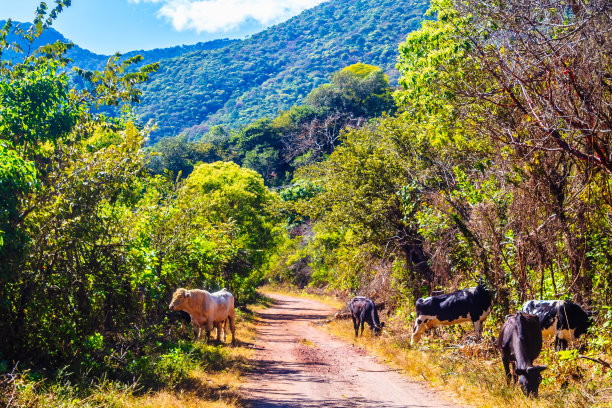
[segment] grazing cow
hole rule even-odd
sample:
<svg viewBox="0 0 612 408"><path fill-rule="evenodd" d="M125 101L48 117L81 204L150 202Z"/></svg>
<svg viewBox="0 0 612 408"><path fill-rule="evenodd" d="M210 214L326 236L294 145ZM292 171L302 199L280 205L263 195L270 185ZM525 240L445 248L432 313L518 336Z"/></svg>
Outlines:
<svg viewBox="0 0 612 408"><path fill-rule="evenodd" d="M167 317L169 322L172 323L179 322L180 320L181 326L181 331L185 331L185 325L191 323L191 319L190 314L186 312L181 310L176 310L178 311L173 311L168 313Z"/></svg>
<svg viewBox="0 0 612 408"><path fill-rule="evenodd" d="M200 337L202 328L205 328L206 340L210 341L210 334L213 328L217 327L217 341L221 341L221 329L223 325L225 329L224 336L227 329L227 323L229 322L232 335L232 344L235 344L235 320L234 299L233 295L224 288L220 291L211 294L204 290L195 289L189 290L182 288L176 290L169 306L170 310L181 310L186 311L190 315L192 323L197 329L196 340Z"/></svg>
<svg viewBox="0 0 612 408"><path fill-rule="evenodd" d="M542 379L541 372L547 368L544 366L533 366L533 362L538 356L542 348L542 336L541 329L537 315L516 312L515 314L507 316L506 320L501 329L498 341L498 345L508 382L512 378L514 383L518 380L520 386L524 394L529 397L531 395L537 397L540 383ZM512 373L510 370L510 363L513 367Z"/></svg>
<svg viewBox="0 0 612 408"><path fill-rule="evenodd" d="M538 317L543 336L555 335L555 350L563 350L567 348L569 342L577 339L586 332L593 322L592 318L593 312L587 312L580 306L568 300L531 300L524 303L521 309L522 312L534 314Z"/></svg>
<svg viewBox="0 0 612 408"><path fill-rule="evenodd" d="M416 320L411 339L411 344L416 344L419 340L425 330L431 328L441 325L451 325L471 321L473 324L475 333L480 336L484 321L487 317L492 309L493 301L491 294L480 282L478 286L456 291L451 293L417 299L416 304Z"/></svg>
<svg viewBox="0 0 612 408"><path fill-rule="evenodd" d="M358 336L359 327L361 326L361 335L363 335L364 324L366 321L375 335L380 334L385 324L380 322L376 307L373 301L368 298L359 296L352 299L349 304L356 337Z"/></svg>

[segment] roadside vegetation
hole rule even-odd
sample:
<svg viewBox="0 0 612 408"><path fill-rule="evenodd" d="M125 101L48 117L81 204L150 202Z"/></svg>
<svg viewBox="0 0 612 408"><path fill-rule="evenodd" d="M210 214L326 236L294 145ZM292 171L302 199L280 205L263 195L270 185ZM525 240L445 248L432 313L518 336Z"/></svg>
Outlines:
<svg viewBox="0 0 612 408"><path fill-rule="evenodd" d="M243 407L239 388L245 374L249 370L255 351L251 346L255 340L255 312L268 304L266 299L262 298L251 307L237 310L237 346L207 344L203 342L193 342L193 330L189 325L184 332L178 323L171 326L166 341L149 346L147 357L139 359L135 368L128 355L112 357L116 364L128 364L132 378L119 380L105 374L99 375L93 372L78 373L70 372L71 367L65 367L53 372L36 370L10 369L3 375L0 384L0 401L4 406L27 407L152 407Z"/></svg>
<svg viewBox="0 0 612 408"><path fill-rule="evenodd" d="M612 341L610 229L610 104L612 93L609 80L612 62L604 48L610 44L611 9L607 2L582 3L569 6L562 2L512 1L499 5L482 2L433 1L429 20L400 45L400 90L394 94L399 114L380 117L343 133L333 152L323 160L296 169L293 186L281 192L286 217L290 221L289 238L272 260L268 280L303 287L344 292L347 300L355 293L373 298L394 321L388 339L381 341L386 357L397 353L414 374L423 375L430 381L449 384L463 399L487 406L525 405L562 406L610 405ZM597 313L591 330L572 350L556 352L545 346L537 363L548 366L540 400L527 402L514 388L506 387L501 362L492 345L505 316L519 309L529 299L570 299ZM414 319L413 303L420 297L472 286L481 281L494 293L494 310L487 322L488 332L485 342L475 345L466 333L458 338L454 329L438 330L439 337L410 350L407 342Z"/></svg>
<svg viewBox="0 0 612 408"><path fill-rule="evenodd" d="M482 341L476 341L470 324L455 328L431 329L415 348L410 347L411 327L398 315L380 319L387 323L382 336L373 336L366 326L363 337L355 339L351 320L335 320L324 326L332 334L357 346L363 347L386 364L407 374L415 380L422 382L442 391L451 400L461 402L469 406L488 407L510 407L514 406L543 407L612 407L612 395L609 371L601 364L580 358L577 349L556 353L551 340L545 343L537 363L549 367L543 373L543 380L538 398L527 399L518 386L507 384L499 353L496 348L497 338L501 324L488 321ZM589 356L610 360L610 355L590 352ZM593 339L580 339L583 346Z"/></svg>
<svg viewBox="0 0 612 408"><path fill-rule="evenodd" d="M258 300L255 291L270 250L276 245L280 223L271 208L279 197L267 189L258 173L229 162L205 163L195 166L189 177L178 179L167 174L153 175L147 170L144 147L151 128L136 125L131 107L141 99L139 87L157 68L156 64L136 68L142 58L136 56L119 62L119 55L110 58L103 71L74 71L88 86L77 89L72 86L66 71L68 45L59 42L37 48L18 46L34 42L70 2L58 1L51 10L42 2L28 32L12 26L10 19L0 32L0 52L11 49L14 58L0 61L0 259L0 406L102 406L181 405L184 398L194 405L202 400L220 401L221 406L237 404L236 383L248 360L249 348L194 344L192 333L180 334L168 308L172 292L179 287L199 287L213 291L226 287L234 294L239 309ZM241 314L239 341L252 340L251 314ZM122 115L109 118L99 112L106 106L115 107ZM9 31L22 38L19 44L7 40Z"/></svg>
<svg viewBox="0 0 612 408"><path fill-rule="evenodd" d="M114 404L118 406L194 404L201 398L220 404L241 404L232 386L251 351L180 342L166 310L173 290L178 287L229 288L242 308L257 300L256 287L263 282L337 293L344 301L356 294L371 297L382 309L389 328L381 338L359 341L411 374L453 391L462 400L481 406L609 406L612 386L612 139L612 8L607 0L579 2L510 0L502 3L455 0L433 0L428 20L399 46L400 89L395 90L381 69L365 64L348 65L307 96L304 103L231 132L215 126L193 144L188 133L145 147L151 128L136 125L132 105L141 99L139 87L157 68L156 64L135 69L141 58L111 58L102 72L75 71L87 85L74 89L65 72L67 46L59 43L23 53L20 61L0 59L0 196L0 402L42 405ZM573 349L556 352L546 345L537 363L547 365L539 400L528 400L506 383L493 345L503 318L529 299L568 299L596 313L594 325ZM408 347L416 298L472 286L481 281L494 293L494 309L487 321L484 341L477 342L460 328L438 329L415 348ZM19 33L27 41L35 39L69 2L58 1L52 11L41 5L31 31ZM334 321L329 329L346 339L353 335L348 323ZM0 33L0 51L16 48L6 41L11 22ZM108 105L122 114L112 118L101 114Z"/></svg>

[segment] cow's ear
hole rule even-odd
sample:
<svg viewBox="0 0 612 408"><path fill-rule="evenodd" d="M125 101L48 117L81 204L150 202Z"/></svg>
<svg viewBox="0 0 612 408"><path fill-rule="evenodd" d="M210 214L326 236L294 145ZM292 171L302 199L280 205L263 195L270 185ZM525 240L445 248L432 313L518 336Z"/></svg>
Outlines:
<svg viewBox="0 0 612 408"><path fill-rule="evenodd" d="M515 374L518 376L523 376L527 375L527 370L522 369L518 369L518 368L515 370Z"/></svg>
<svg viewBox="0 0 612 408"><path fill-rule="evenodd" d="M534 367L529 367L527 370L528 373L540 373L546 369L548 368L545 366L532 366Z"/></svg>
<svg viewBox="0 0 612 408"><path fill-rule="evenodd" d="M191 296L190 292L186 291L185 293L185 297L190 297Z"/></svg>

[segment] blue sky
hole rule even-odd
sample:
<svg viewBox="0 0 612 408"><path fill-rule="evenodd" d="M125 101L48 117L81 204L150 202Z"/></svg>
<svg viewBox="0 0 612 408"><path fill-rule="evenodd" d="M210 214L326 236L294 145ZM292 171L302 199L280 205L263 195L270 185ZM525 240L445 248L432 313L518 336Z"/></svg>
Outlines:
<svg viewBox="0 0 612 408"><path fill-rule="evenodd" d="M93 52L104 54L144 49L161 48L182 44L188 44L220 38L242 38L285 20L308 8L313 7L324 0L72 0L72 5L61 14L54 24L54 28L76 44ZM0 0L0 20L10 18L14 20L26 22L32 21L36 8L41 0ZM47 0L50 9L54 3L54 0Z"/></svg>

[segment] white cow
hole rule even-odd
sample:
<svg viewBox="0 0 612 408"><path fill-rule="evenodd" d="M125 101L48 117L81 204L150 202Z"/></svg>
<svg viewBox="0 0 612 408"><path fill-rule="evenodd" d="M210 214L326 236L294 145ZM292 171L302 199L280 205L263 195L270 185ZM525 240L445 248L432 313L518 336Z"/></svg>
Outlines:
<svg viewBox="0 0 612 408"><path fill-rule="evenodd" d="M218 292L210 293L204 290L196 289L189 290L182 288L178 288L175 292L169 307L172 310L181 310L187 312L191 317L192 324L198 329L196 336L196 341L200 336L202 327L206 333L206 340L210 341L210 334L213 328L217 327L217 341L221 341L221 327L224 326L224 342L226 339L227 326L228 320L232 336L232 344L235 344L235 320L234 299L233 295L224 288Z"/></svg>

